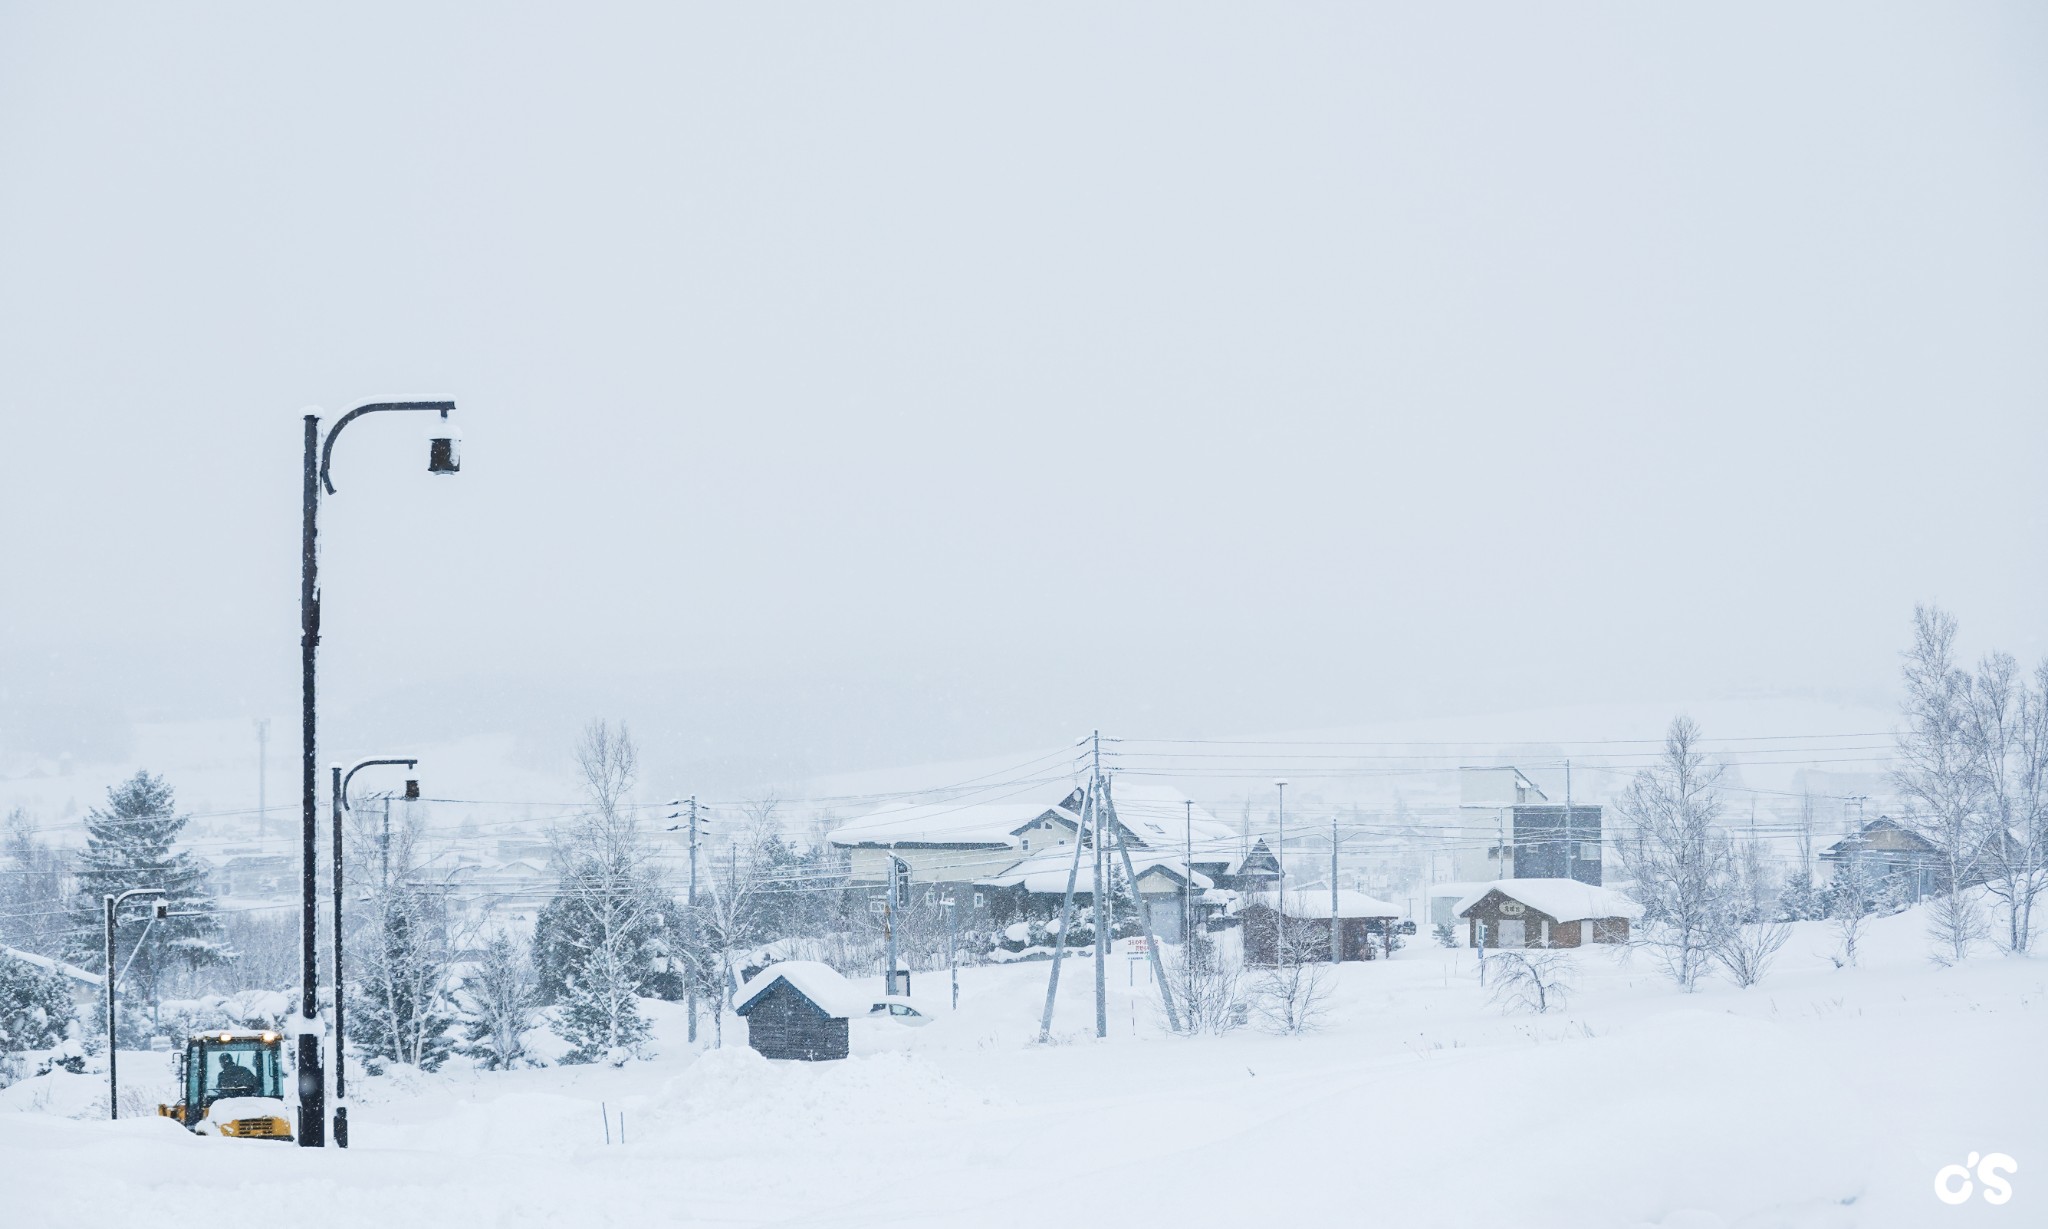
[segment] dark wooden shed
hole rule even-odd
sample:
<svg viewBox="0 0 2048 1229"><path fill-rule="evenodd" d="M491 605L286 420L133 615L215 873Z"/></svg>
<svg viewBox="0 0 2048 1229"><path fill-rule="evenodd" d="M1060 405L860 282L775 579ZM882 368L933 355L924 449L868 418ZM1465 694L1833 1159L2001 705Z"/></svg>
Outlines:
<svg viewBox="0 0 2048 1229"><path fill-rule="evenodd" d="M1331 947L1332 912L1328 888L1311 888L1290 894L1283 915L1274 909L1270 898L1249 904L1238 912L1243 926L1244 962L1255 967L1270 967L1278 963L1278 939L1283 933L1289 950L1326 959ZM1399 907L1355 891L1339 891L1335 923L1339 928L1341 961L1368 961L1376 958L1375 944L1385 951L1387 935L1400 916Z"/></svg>
<svg viewBox="0 0 2048 1229"><path fill-rule="evenodd" d="M747 982L735 1002L735 1012L748 1020L749 1046L770 1059L818 1061L847 1058L849 1051L849 1019L854 1014L866 1014L867 1004L859 1003L856 989L829 966L813 962L785 962L768 967Z"/></svg>

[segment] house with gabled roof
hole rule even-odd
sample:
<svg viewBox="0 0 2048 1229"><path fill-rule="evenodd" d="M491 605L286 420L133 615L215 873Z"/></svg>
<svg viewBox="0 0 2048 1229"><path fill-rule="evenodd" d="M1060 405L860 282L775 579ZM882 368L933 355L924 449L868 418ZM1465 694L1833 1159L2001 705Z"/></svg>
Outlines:
<svg viewBox="0 0 2048 1229"><path fill-rule="evenodd" d="M1618 944L1628 941L1631 924L1643 916L1642 906L1617 891L1567 878L1516 878L1484 884L1456 904L1455 914L1468 922L1468 944L1488 948L1567 948L1597 943Z"/></svg>
<svg viewBox="0 0 2048 1229"><path fill-rule="evenodd" d="M1901 822L1882 815L1819 853L1823 883L1831 880L1852 862L1870 884L1894 878L1915 901L1940 891L1946 879L1947 860L1937 846ZM1981 882L1980 875L1965 876L1965 883Z"/></svg>
<svg viewBox="0 0 2048 1229"><path fill-rule="evenodd" d="M1083 823L1084 791L1075 788L1057 802L941 803L884 808L845 823L827 835L828 842L847 853L852 883L886 885L892 858L906 867L913 900L954 898L965 920L999 921L1033 913L1055 878L1059 897ZM1138 866L1138 890L1159 918L1171 912L1178 932L1179 896L1190 891L1199 895L1224 884L1243 867L1236 832L1174 787L1153 781L1117 779L1112 784L1108 817ZM1082 896L1092 891L1092 872L1084 870ZM1170 896L1177 902L1169 909L1161 903ZM1198 916L1214 911L1206 904Z"/></svg>

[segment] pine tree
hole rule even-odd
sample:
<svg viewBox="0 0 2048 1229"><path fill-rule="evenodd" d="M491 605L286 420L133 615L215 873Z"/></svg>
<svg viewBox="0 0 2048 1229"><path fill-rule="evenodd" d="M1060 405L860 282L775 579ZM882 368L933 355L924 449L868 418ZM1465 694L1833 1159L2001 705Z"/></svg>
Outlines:
<svg viewBox="0 0 2048 1229"><path fill-rule="evenodd" d="M176 813L172 789L164 779L139 771L131 780L109 788L106 808L95 808L87 814L88 841L77 865L69 951L76 963L98 970L104 963L104 898L135 888L160 888L173 916L140 926L121 920L116 947L117 962L134 952L127 975L131 988L155 1008L166 975L177 968L195 970L229 959L205 880L206 870L190 852L174 849L188 819Z"/></svg>
<svg viewBox="0 0 2048 1229"><path fill-rule="evenodd" d="M526 1055L521 1036L532 1024L536 1003L530 959L515 940L501 933L488 942L478 963L463 979L458 998L463 1039L456 1049L488 1070L505 1070L521 1064Z"/></svg>

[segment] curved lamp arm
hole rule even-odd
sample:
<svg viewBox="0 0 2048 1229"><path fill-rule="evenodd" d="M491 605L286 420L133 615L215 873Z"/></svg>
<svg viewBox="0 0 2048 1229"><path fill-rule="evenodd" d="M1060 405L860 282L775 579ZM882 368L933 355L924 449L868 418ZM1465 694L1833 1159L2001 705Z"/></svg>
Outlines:
<svg viewBox="0 0 2048 1229"><path fill-rule="evenodd" d="M364 404L350 411L335 422L326 435L322 450L320 469L320 479L327 494L331 495L337 492L329 477L329 464L336 437L345 426L363 414L382 411L437 411L444 419L455 407L454 401L407 401Z"/></svg>
<svg viewBox="0 0 2048 1229"><path fill-rule="evenodd" d="M352 810L348 802L348 783L355 773L367 767L378 766L403 765L409 769L416 767L417 759L409 758L378 758L360 761L348 770L342 779L340 793L341 806L345 810Z"/></svg>

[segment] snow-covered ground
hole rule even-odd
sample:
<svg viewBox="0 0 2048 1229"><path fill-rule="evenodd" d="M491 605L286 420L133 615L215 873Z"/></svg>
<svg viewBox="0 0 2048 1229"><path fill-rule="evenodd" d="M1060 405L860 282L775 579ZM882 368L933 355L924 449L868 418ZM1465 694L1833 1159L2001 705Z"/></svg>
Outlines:
<svg viewBox="0 0 2048 1229"><path fill-rule="evenodd" d="M1346 966L1324 1030L1294 1039L1249 1032L1191 1041L1162 1035L1142 964L1112 963L1110 1039L1094 1041L1089 963L1066 965L1055 1046L1032 1045L1047 965L1039 963L963 971L961 1008L922 1028L856 1022L853 1059L835 1064L768 1063L743 1047L731 1021L723 1052L690 1052L676 1010L658 1004L662 1056L625 1067L394 1076L362 1082L347 1153L191 1137L166 1120L91 1121L98 1080L44 1076L0 1095L0 1145L8 1224L68 1225L249 1212L303 1226L714 1224L1086 1226L1249 1225L1824 1227L2043 1223L2048 1167L2048 962L1990 958L1947 970L1929 965L1918 911L1877 922L1860 969L1836 970L1826 927L1804 923L1763 985L1676 994L1641 953L1577 952L1579 990L1567 1014L1502 1016L1476 984L1471 953L1416 946L1390 962ZM1945 1206L1932 1193L1937 1169L1994 1150L2018 1159L2010 1204ZM123 1056L124 1088L161 1087L163 1056ZM943 975L918 975L917 996L945 1003Z"/></svg>

